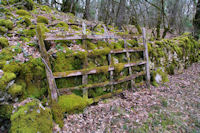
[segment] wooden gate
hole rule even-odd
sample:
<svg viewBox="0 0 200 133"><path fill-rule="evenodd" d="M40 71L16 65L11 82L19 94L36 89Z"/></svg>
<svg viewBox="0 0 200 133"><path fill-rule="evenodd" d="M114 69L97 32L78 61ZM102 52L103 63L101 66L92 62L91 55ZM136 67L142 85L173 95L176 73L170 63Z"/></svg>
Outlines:
<svg viewBox="0 0 200 133"><path fill-rule="evenodd" d="M143 35L138 36L126 35L109 35L105 26L104 27L105 34L103 35L86 35L86 27L84 23L83 23L82 27L83 27L83 35L65 36L60 37L56 36L48 36L44 39L42 35L41 28L38 24L37 29L37 35L39 42L39 43L42 59L45 65L47 77L49 85L49 87L51 91L51 97L53 100L57 100L58 94L61 94L72 90L81 89L83 90L83 96L84 98L88 98L88 89L92 88L108 86L108 85L111 86L111 93L98 97L93 100L97 101L102 98L110 96L117 93L120 93L122 90L115 91L114 86L114 85L125 82L130 81L131 81L131 89L134 89L134 83L133 79L137 77L142 75L146 75L146 83L149 88L150 84L149 62L148 53L148 49L146 39L146 35L144 27L143 30ZM91 50L87 50L87 46L86 41L88 39L92 40L93 39L97 40L102 39L123 39L124 41L124 48L119 50L120 49L112 49L108 55L108 62L109 66L104 66L98 67L94 69L87 69L88 60L87 59L88 55L84 62L84 68L81 70L76 71L58 72L52 73L51 66L49 59L49 56L45 47L44 41L67 40L78 40L76 39L81 39L83 43L84 47L87 51L89 53L93 51ZM111 63L112 54L117 54L120 53L126 53L126 58L127 56L128 61L125 65L124 63L124 68L128 68L129 72L129 76L127 76L124 78L120 79L116 81L114 80L113 75L115 68ZM69 88L61 88L57 89L55 79L60 78L64 78L73 77L75 76L82 76L82 85ZM105 82L92 84L88 84L88 75L91 74L96 74L99 70L103 70L104 67L108 67L108 71L110 75L110 80L109 82ZM136 38L143 38L143 44L139 44L144 46L144 48L138 47L131 48L127 48L127 44L126 40L129 39L133 39ZM144 56L144 59L137 62L130 62L130 54L128 54L132 52L143 52ZM145 71L138 72L137 74L132 74L132 69L130 68L134 66L138 66L140 65L145 65Z"/></svg>

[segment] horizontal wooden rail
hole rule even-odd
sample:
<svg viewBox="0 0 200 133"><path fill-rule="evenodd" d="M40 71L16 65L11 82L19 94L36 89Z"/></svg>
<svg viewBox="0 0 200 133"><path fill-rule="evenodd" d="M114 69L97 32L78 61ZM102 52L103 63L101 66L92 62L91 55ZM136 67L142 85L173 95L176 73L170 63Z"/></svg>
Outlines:
<svg viewBox="0 0 200 133"><path fill-rule="evenodd" d="M76 35L70 36L62 34L64 35L56 35L56 37L54 33L54 35L47 34L45 40L48 41L63 40L72 40L87 39L92 39L96 40L103 39L129 39L142 38L142 36L138 35L139 36L135 35L113 35L115 34L109 35L103 35L105 34L101 35Z"/></svg>
<svg viewBox="0 0 200 133"><path fill-rule="evenodd" d="M136 78L137 77L144 75L145 75L145 72L143 71L135 74L133 74L124 78L122 78L117 81L110 82L108 81L100 83L91 84L76 86L77 87L63 88L57 90L61 93L61 94L66 92L70 92L68 91L71 90L69 91L74 90L87 89L99 87L104 87L110 85L114 85L129 81Z"/></svg>
<svg viewBox="0 0 200 133"><path fill-rule="evenodd" d="M103 72L100 70L105 70L105 67L108 67L108 71L113 71L115 70L114 66L101 66L103 67L98 67L95 69L84 69L77 71L78 70L73 71L61 72L54 72L53 74L54 78L64 78L76 76L80 76L84 74L94 74L99 72ZM124 68L135 66L142 65L146 64L146 61L139 61L137 62L124 64Z"/></svg>
<svg viewBox="0 0 200 133"><path fill-rule="evenodd" d="M110 53L113 54L121 53L132 52L138 52L146 50L145 49L141 47L134 47L136 48L131 48L123 49L119 50L121 49L117 50L119 49L113 50L111 50Z"/></svg>

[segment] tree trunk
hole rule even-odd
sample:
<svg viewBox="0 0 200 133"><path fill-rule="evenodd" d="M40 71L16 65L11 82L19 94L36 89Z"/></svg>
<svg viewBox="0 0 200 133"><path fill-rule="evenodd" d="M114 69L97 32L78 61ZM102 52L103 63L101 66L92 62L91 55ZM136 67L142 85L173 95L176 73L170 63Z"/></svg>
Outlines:
<svg viewBox="0 0 200 133"><path fill-rule="evenodd" d="M116 24L119 28L120 30L122 27L122 26L125 22L125 18L126 10L125 12L126 7L125 9L126 4L126 0L120 0L119 7L118 8L118 12L116 18Z"/></svg>
<svg viewBox="0 0 200 133"><path fill-rule="evenodd" d="M85 19L89 20L90 18L90 0L86 0L86 3L84 15L84 19Z"/></svg>
<svg viewBox="0 0 200 133"><path fill-rule="evenodd" d="M156 31L157 35L156 39L159 40L160 38L160 30L161 24L162 22L160 12L158 15L157 22Z"/></svg>
<svg viewBox="0 0 200 133"><path fill-rule="evenodd" d="M198 0L198 3L197 4L195 17L193 21L194 31L194 37L197 39L199 39L200 31L200 0Z"/></svg>

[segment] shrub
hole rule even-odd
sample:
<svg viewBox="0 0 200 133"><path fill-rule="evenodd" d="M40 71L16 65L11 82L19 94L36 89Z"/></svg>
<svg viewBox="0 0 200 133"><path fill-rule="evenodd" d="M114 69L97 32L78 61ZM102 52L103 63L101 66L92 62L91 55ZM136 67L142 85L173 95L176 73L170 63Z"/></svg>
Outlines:
<svg viewBox="0 0 200 133"><path fill-rule="evenodd" d="M48 24L48 19L46 17L42 16L38 16L37 18L37 22L40 23Z"/></svg>

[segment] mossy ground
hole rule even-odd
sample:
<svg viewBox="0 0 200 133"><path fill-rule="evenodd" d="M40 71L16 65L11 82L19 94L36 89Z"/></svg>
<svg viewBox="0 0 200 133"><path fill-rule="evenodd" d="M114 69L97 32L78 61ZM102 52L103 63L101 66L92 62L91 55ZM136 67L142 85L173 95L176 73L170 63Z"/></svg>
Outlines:
<svg viewBox="0 0 200 133"><path fill-rule="evenodd" d="M71 95L66 95L60 96L58 100L58 104L64 112L69 113L76 113L82 111L83 111L84 108L89 104L89 100L83 98L74 94L69 94Z"/></svg>
<svg viewBox="0 0 200 133"><path fill-rule="evenodd" d="M52 116L51 111L49 108L45 108L40 106L41 103L37 100L33 100L25 105L20 107L19 108L15 113L11 115L11 127L10 131L11 133L15 133L20 132L25 133L30 132L28 133L42 132L40 133L52 132L53 124Z"/></svg>

